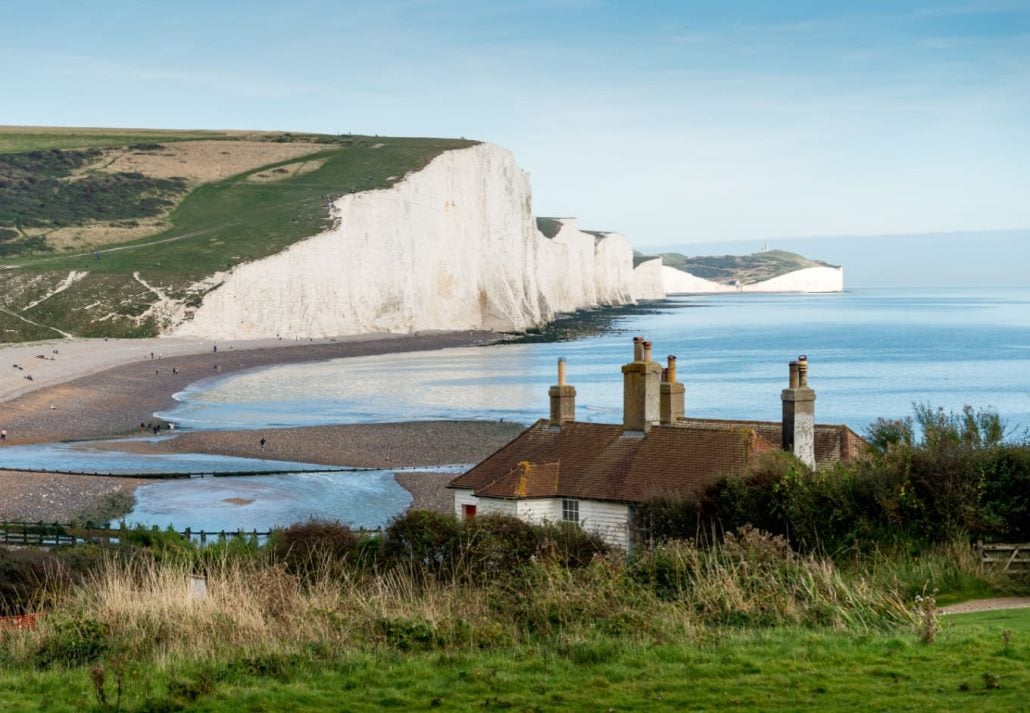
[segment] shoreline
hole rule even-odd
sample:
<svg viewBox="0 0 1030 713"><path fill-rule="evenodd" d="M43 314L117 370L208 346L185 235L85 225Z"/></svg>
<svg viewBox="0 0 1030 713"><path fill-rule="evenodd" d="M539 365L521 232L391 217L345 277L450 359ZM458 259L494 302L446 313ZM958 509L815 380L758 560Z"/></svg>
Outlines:
<svg viewBox="0 0 1030 713"><path fill-rule="evenodd" d="M524 429L521 425L510 422L460 421L426 421L271 429L256 431L207 431L185 432L161 441L112 442L95 446L102 449L146 455L195 453L306 462L330 466L350 466L392 471L395 481L413 497L408 509L429 509L448 513L452 510L450 493L445 488L455 473L433 471L433 467L477 462L510 441ZM0 521L59 522L118 519L132 510L136 487L163 482L138 475L83 475L0 469ZM420 471L400 470L408 468L425 468ZM262 437L267 440L263 449L259 442Z"/></svg>
<svg viewBox="0 0 1030 713"><path fill-rule="evenodd" d="M250 342L213 345L209 340L189 340L175 343L182 354L154 350L150 359L150 343L173 344L168 340L143 340L50 342L0 348L1 365L18 355L37 354L47 358L30 357L35 372L67 361L73 365L54 370L40 383L34 378L28 387L16 383L30 367L28 358L0 367L0 427L8 431L6 443L11 445L97 439L136 434L141 423L154 421L154 414L177 404L172 396L198 381L254 369L295 363L489 344L497 342L501 335L490 332L467 331L357 337L296 343L273 341L264 345ZM45 348L52 344L58 354L47 353ZM3 399L3 394L16 392L15 396Z"/></svg>
<svg viewBox="0 0 1030 713"><path fill-rule="evenodd" d="M444 332L407 335L380 335L303 342L220 343L217 352L209 340L55 340L0 348L0 356L25 368L0 367L9 372L0 383L0 427L7 430L7 439L0 447L81 440L100 440L138 434L140 422L154 422L154 413L175 405L174 395L198 381L276 365L497 343L502 335L489 332ZM510 423L453 421L372 424L236 431L183 431L161 444L111 444L112 449L157 453L193 452L375 468L425 467L476 462L509 441L523 427ZM0 520L70 520L111 509L131 510L135 488L150 481L129 477L67 475L3 469L0 461ZM412 495L411 508L441 508L443 488L452 476L428 472L395 474L396 481ZM46 374L30 381L18 376L30 370L33 375ZM269 442L263 452L256 441L263 437Z"/></svg>

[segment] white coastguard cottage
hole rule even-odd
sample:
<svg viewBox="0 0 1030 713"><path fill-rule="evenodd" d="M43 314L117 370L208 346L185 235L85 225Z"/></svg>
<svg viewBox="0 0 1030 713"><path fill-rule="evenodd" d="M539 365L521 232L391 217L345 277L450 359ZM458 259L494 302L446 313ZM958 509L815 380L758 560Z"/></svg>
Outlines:
<svg viewBox="0 0 1030 713"><path fill-rule="evenodd" d="M633 507L655 496L695 496L717 478L742 471L759 454L781 448L792 452L812 469L854 457L866 447L865 441L845 425L818 425L814 423L815 392L807 385L807 357L790 362L788 387L782 391L783 422L736 421L684 418L684 385L676 381L676 358L670 355L666 368L651 359L651 344L638 337L634 339L634 360L622 367L624 378L624 419L622 425L575 422L575 387L566 384L564 358L558 361L558 384L550 388L550 419L538 421L504 447L451 482L456 515L463 520L480 514L503 513L531 521L574 521L617 547L628 548Z"/></svg>

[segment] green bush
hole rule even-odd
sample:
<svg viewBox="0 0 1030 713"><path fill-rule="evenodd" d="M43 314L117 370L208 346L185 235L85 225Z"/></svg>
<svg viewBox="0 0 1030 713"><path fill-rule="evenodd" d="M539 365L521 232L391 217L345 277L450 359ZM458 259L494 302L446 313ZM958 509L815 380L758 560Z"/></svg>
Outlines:
<svg viewBox="0 0 1030 713"><path fill-rule="evenodd" d="M45 607L70 581L67 571L56 558L44 550L34 549L13 549L0 547L0 615L7 616L37 611Z"/></svg>
<svg viewBox="0 0 1030 713"><path fill-rule="evenodd" d="M536 527L513 516L501 515L486 515L461 522L459 553L461 558L460 567L465 576L478 581L487 581L516 574L540 554L543 537L542 528Z"/></svg>
<svg viewBox="0 0 1030 713"><path fill-rule="evenodd" d="M541 557L565 567L575 569L587 567L598 557L610 554L612 549L599 535L587 531L575 523L559 522L557 523L546 523L538 526L542 538L540 546Z"/></svg>
<svg viewBox="0 0 1030 713"><path fill-rule="evenodd" d="M788 453L763 455L746 472L716 481L696 500L656 499L639 507L633 524L641 541L690 538L733 530L748 524L787 538L800 550L829 552L870 551L879 546L901 546L950 542L958 538L982 538L986 540L1024 540L1030 536L1030 444L1004 442L1004 427L997 413L966 408L958 414L919 405L913 419L874 422L868 433L869 451L864 457L812 473Z"/></svg>
<svg viewBox="0 0 1030 713"><path fill-rule="evenodd" d="M48 668L55 665L71 667L89 664L99 660L112 649L109 626L104 623L83 614L64 617L52 616L47 619L43 627L43 634L35 658L37 666L41 668Z"/></svg>
<svg viewBox="0 0 1030 713"><path fill-rule="evenodd" d="M273 560L282 563L290 573L306 578L328 571L338 572L339 568L356 560L360 549L359 537L342 523L319 520L311 520L307 522L294 524L274 534L268 545L269 553Z"/></svg>
<svg viewBox="0 0 1030 713"><path fill-rule="evenodd" d="M380 549L382 563L387 567L398 566L407 568L414 572L432 573L447 577L452 576L459 552L460 535L461 527L453 516L422 510L411 510L395 518L386 529Z"/></svg>

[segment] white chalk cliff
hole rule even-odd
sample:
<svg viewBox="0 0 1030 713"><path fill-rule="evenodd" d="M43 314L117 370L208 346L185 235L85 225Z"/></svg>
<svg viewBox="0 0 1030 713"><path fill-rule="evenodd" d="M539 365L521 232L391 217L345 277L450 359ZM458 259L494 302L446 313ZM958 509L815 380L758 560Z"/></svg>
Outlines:
<svg viewBox="0 0 1030 713"><path fill-rule="evenodd" d="M729 285L707 280L684 271L667 266L662 266L663 287L667 294L723 293L730 292L761 293L787 293L792 292L807 293L843 292L843 268L822 266L804 268L756 283L739 285Z"/></svg>
<svg viewBox="0 0 1030 713"><path fill-rule="evenodd" d="M646 300L663 299L666 295L663 273L664 268L662 258L658 257L641 262L635 267L633 273L633 290L632 295L635 300Z"/></svg>
<svg viewBox="0 0 1030 713"><path fill-rule="evenodd" d="M422 170L410 174L390 188L346 195L334 201L335 228L297 243L278 254L236 267L224 275L222 284L207 294L193 315L170 330L174 334L226 339L265 337L320 337L381 332L481 329L516 331L543 324L559 312L664 297L661 284L649 266L646 278L634 272L632 250L625 238L612 232L596 235L579 231L572 220L564 219L554 239L539 233L532 212L529 178L516 164L510 152L491 144L444 152Z"/></svg>

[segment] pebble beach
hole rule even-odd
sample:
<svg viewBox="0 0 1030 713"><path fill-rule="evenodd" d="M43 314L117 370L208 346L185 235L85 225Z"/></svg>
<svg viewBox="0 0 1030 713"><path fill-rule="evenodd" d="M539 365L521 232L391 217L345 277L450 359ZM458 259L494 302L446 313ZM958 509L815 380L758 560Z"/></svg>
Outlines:
<svg viewBox="0 0 1030 713"><path fill-rule="evenodd" d="M198 380L271 365L482 344L494 341L498 335L481 332L440 333L314 341L306 343L230 344L180 340L170 348L171 340L78 340L0 347L0 363L5 374L0 381L0 427L7 430L7 440L0 446L115 437L137 433L141 422L153 422L153 413L174 406L173 395ZM511 440L523 427L513 423L437 421L238 431L183 432L175 438L154 443L113 444L112 448L145 452L191 452L379 468L426 467L476 462ZM131 493L141 479L30 473L0 470L0 520L59 521L77 518L114 493ZM414 508L446 509L450 495L444 485L454 475L428 472L398 473L397 481L412 494ZM30 365L38 376L30 381L20 376Z"/></svg>

